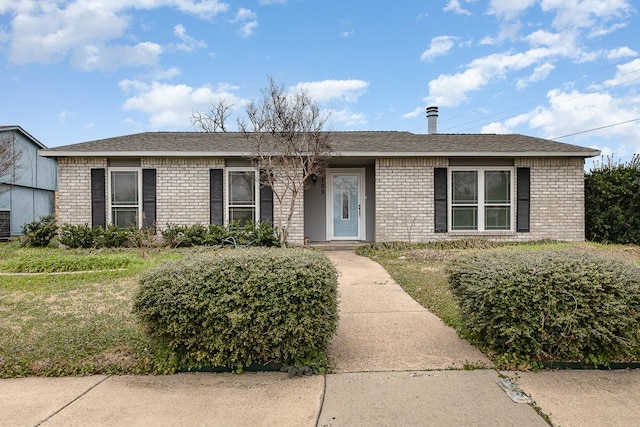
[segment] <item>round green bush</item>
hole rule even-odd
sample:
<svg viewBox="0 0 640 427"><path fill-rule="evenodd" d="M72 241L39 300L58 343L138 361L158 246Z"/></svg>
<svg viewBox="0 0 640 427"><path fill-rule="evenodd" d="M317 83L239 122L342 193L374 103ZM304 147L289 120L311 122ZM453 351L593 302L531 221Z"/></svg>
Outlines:
<svg viewBox="0 0 640 427"><path fill-rule="evenodd" d="M584 251L545 250L541 251L496 251L459 257L448 265L449 282L461 308L466 327L487 348L498 353L518 356L537 361L561 360L605 363L610 360L637 354L640 341L640 268L632 264Z"/></svg>
<svg viewBox="0 0 640 427"><path fill-rule="evenodd" d="M280 363L286 366L321 369L326 365L325 350L337 327L337 272L329 260L320 252L301 249L277 249L252 248L239 250L228 250L195 256L162 265L147 272L141 277L139 290L134 301L134 311L152 336L167 344L187 367L227 367L239 371L252 364Z"/></svg>

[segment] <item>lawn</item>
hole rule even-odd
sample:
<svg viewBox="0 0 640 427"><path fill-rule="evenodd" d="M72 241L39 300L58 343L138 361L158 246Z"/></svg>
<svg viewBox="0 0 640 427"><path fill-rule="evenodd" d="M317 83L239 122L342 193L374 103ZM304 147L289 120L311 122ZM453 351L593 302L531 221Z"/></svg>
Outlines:
<svg viewBox="0 0 640 427"><path fill-rule="evenodd" d="M167 372L172 370L170 357L161 349L155 348L140 329L131 312L133 296L137 289L137 276L141 271L166 260L183 256L186 251L147 250L146 252L130 249L92 251L88 250L62 250L54 248L24 248L14 243L2 243L0 247L0 377L78 375L105 373L120 373Z"/></svg>
<svg viewBox="0 0 640 427"><path fill-rule="evenodd" d="M78 250L50 248L24 248L15 243L1 243L0 248L0 378L36 375L40 376L85 375L103 373L170 373L178 369L170 352L149 340L132 315L132 301L138 287L138 275L150 267L197 252L217 250L209 248L177 249L148 249ZM444 267L448 260L468 251L484 250L495 245L480 240L454 243L436 243L427 245L379 244L361 248L358 252L380 263L411 296L464 336L459 309L449 289ZM612 246L589 244L538 243L529 245L503 246L499 250L521 249L534 251L542 248L559 247L577 251L599 251L640 265L640 248L636 246Z"/></svg>

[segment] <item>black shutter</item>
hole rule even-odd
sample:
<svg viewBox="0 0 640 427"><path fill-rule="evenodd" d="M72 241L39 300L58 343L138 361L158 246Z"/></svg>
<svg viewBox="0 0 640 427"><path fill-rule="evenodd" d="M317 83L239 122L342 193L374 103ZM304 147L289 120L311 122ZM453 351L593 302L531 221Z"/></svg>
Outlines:
<svg viewBox="0 0 640 427"><path fill-rule="evenodd" d="M445 233L448 231L447 212L447 195L448 191L447 178L447 168L434 168L434 190L435 198L434 202L435 220L435 233Z"/></svg>
<svg viewBox="0 0 640 427"><path fill-rule="evenodd" d="M223 188L223 169L210 169L210 224L223 225L224 223L224 211Z"/></svg>
<svg viewBox="0 0 640 427"><path fill-rule="evenodd" d="M156 228L156 169L143 169L142 174L142 199L143 221L143 228Z"/></svg>
<svg viewBox="0 0 640 427"><path fill-rule="evenodd" d="M530 168L526 167L518 167L517 172L517 232L530 232Z"/></svg>
<svg viewBox="0 0 640 427"><path fill-rule="evenodd" d="M266 222L273 225L273 192L271 188L267 185L261 183L260 190L260 222Z"/></svg>
<svg viewBox="0 0 640 427"><path fill-rule="evenodd" d="M91 169L91 215L92 227L97 227L99 226L106 227L106 207L105 194L106 192L105 169L99 168L101 169Z"/></svg>

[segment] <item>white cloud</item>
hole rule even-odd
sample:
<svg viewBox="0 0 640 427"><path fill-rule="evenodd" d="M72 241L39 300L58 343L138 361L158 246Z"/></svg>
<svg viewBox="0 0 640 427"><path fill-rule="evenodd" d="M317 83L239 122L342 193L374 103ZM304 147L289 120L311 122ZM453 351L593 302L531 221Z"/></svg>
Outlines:
<svg viewBox="0 0 640 427"><path fill-rule="evenodd" d="M248 9L244 8L239 8L234 18L229 21L235 24L240 24L240 29L239 27L238 34L243 38L247 38L253 35L259 24L256 19L257 15L252 11Z"/></svg>
<svg viewBox="0 0 640 427"><path fill-rule="evenodd" d="M551 12L555 13L555 17L553 21L553 26L558 29L577 28L599 28L601 23L611 19L625 16L633 10L632 5L626 0L541 0L541 7L544 12Z"/></svg>
<svg viewBox="0 0 640 427"><path fill-rule="evenodd" d="M245 23L240 27L239 31L238 31L241 37L246 38L252 36L255 32L258 26L258 22L256 21L252 21Z"/></svg>
<svg viewBox="0 0 640 427"><path fill-rule="evenodd" d="M466 99L468 92L476 91L493 81L506 79L507 73L527 68L557 53L549 48L535 48L522 53L511 54L507 53L499 53L476 59L470 63L465 71L451 75L441 75L437 78L429 82L429 95L426 100L434 105L447 106L457 106Z"/></svg>
<svg viewBox="0 0 640 427"><path fill-rule="evenodd" d="M500 16L507 20L512 20L516 18L525 10L535 4L536 0L491 0L489 9L489 13Z"/></svg>
<svg viewBox="0 0 640 427"><path fill-rule="evenodd" d="M464 15L472 15L472 13L461 6L459 0L449 0L448 4L442 9L445 11L451 11L457 14Z"/></svg>
<svg viewBox="0 0 640 427"><path fill-rule="evenodd" d="M607 58L610 59L616 59L628 57L633 57L638 56L638 53L630 48L625 46L620 48L610 50L607 54Z"/></svg>
<svg viewBox="0 0 640 427"><path fill-rule="evenodd" d="M516 86L518 90L520 90L528 86L529 84L544 80L548 77L548 76L555 68L554 64L549 63L545 63L536 67L531 75L517 81Z"/></svg>
<svg viewBox="0 0 640 427"><path fill-rule="evenodd" d="M522 126L536 130L547 138L556 138L573 134L580 133L582 141L596 139L595 147L600 148L606 146L606 141L612 139L619 144L617 155L627 156L635 152L640 152L640 122L635 122L614 126L610 126L640 117L640 97L635 95L617 97L606 91L596 92L564 91L560 89L555 89L547 92L548 105L500 122L491 123L482 128L482 133L512 133ZM579 145L593 145L578 141Z"/></svg>
<svg viewBox="0 0 640 427"><path fill-rule="evenodd" d="M174 35L182 41L182 43L176 44L175 48L181 51L187 52L191 52L198 48L206 48L208 44L204 41L195 39L187 34L185 27L181 24L177 24L174 28Z"/></svg>
<svg viewBox="0 0 640 427"><path fill-rule="evenodd" d="M366 90L370 83L360 80L351 79L349 80L328 80L313 82L301 82L291 88L291 92L296 92L303 89L315 102L322 103L326 103L333 100L339 100L347 102L355 102Z"/></svg>
<svg viewBox="0 0 640 427"><path fill-rule="evenodd" d="M207 85L195 88L182 84L173 85L157 82L147 83L139 81L126 79L119 82L120 89L128 96L122 107L125 111L138 112L148 117L148 126L155 129L185 129L191 127L191 115L193 111L204 111L209 104L217 102L223 98L238 109L248 102L236 95L237 87L225 84L219 85L215 90Z"/></svg>
<svg viewBox="0 0 640 427"><path fill-rule="evenodd" d="M332 124L335 123L348 127L359 127L367 125L367 120L365 115L361 113L355 113L346 108L341 110L330 110L329 122Z"/></svg>
<svg viewBox="0 0 640 427"><path fill-rule="evenodd" d="M22 64L29 63L56 63L73 57L73 64L82 69L95 69L99 67L111 69L121 66L147 65L156 61L155 54L159 54L156 43L144 41L131 45L126 42L127 31L131 25L131 18L126 12L137 9L149 10L161 7L169 7L184 13L192 14L204 19L208 19L227 10L229 6L216 0L125 0L114 1L92 0L75 0L63 3L52 0L5 3L0 8L5 13L12 13L11 33L2 37L9 40L9 58L12 63ZM141 59L127 59L117 58L118 52L143 55ZM83 58L89 62L83 63ZM176 35L181 36L179 30Z"/></svg>
<svg viewBox="0 0 640 427"><path fill-rule="evenodd" d="M67 120L76 116L77 115L76 113L65 110L62 110L58 115L58 120L63 123L67 121Z"/></svg>
<svg viewBox="0 0 640 427"><path fill-rule="evenodd" d="M611 87L627 85L632 84L640 84L640 59L636 59L628 63L619 65L618 64L616 74L613 78L606 81L603 84L604 87Z"/></svg>
<svg viewBox="0 0 640 427"><path fill-rule="evenodd" d="M444 35L446 36L439 36L432 38L429 48L427 49L421 54L420 59L424 61L433 59L433 58L447 54L451 49L454 45L457 37Z"/></svg>
<svg viewBox="0 0 640 427"><path fill-rule="evenodd" d="M418 106L412 111L408 113L403 114L402 117L406 119L410 119L418 117L423 113L425 113L425 107L421 106Z"/></svg>
<svg viewBox="0 0 640 427"><path fill-rule="evenodd" d="M529 43L531 48L522 52L506 52L496 53L475 59L468 64L463 71L453 74L443 74L429 82L429 94L425 101L442 106L456 106L465 101L470 92L478 91L491 83L504 80L513 74L529 67L535 67L528 77L515 78L517 88L522 88L530 83L546 79L554 68L554 61L567 58L579 62L596 59L602 53L596 52L585 52L579 45L576 34L570 31L552 32L541 30L537 30L522 39Z"/></svg>
<svg viewBox="0 0 640 427"><path fill-rule="evenodd" d="M151 66L156 64L162 51L162 47L154 43L144 42L133 46L125 45L110 46L96 45L84 45L74 50L71 62L75 67L88 71L100 69L112 70L124 67Z"/></svg>

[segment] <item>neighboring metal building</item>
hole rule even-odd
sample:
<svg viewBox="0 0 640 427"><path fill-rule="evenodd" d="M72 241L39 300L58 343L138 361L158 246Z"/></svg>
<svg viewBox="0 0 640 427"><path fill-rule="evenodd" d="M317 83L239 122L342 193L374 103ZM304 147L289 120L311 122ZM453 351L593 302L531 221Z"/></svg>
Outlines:
<svg viewBox="0 0 640 427"><path fill-rule="evenodd" d="M48 148L19 126L0 126L0 143L8 148L6 159L15 153L17 159L0 178L0 239L5 239L22 234L22 226L39 218L54 213L54 201L57 188L57 163L55 159L39 157L38 150Z"/></svg>

